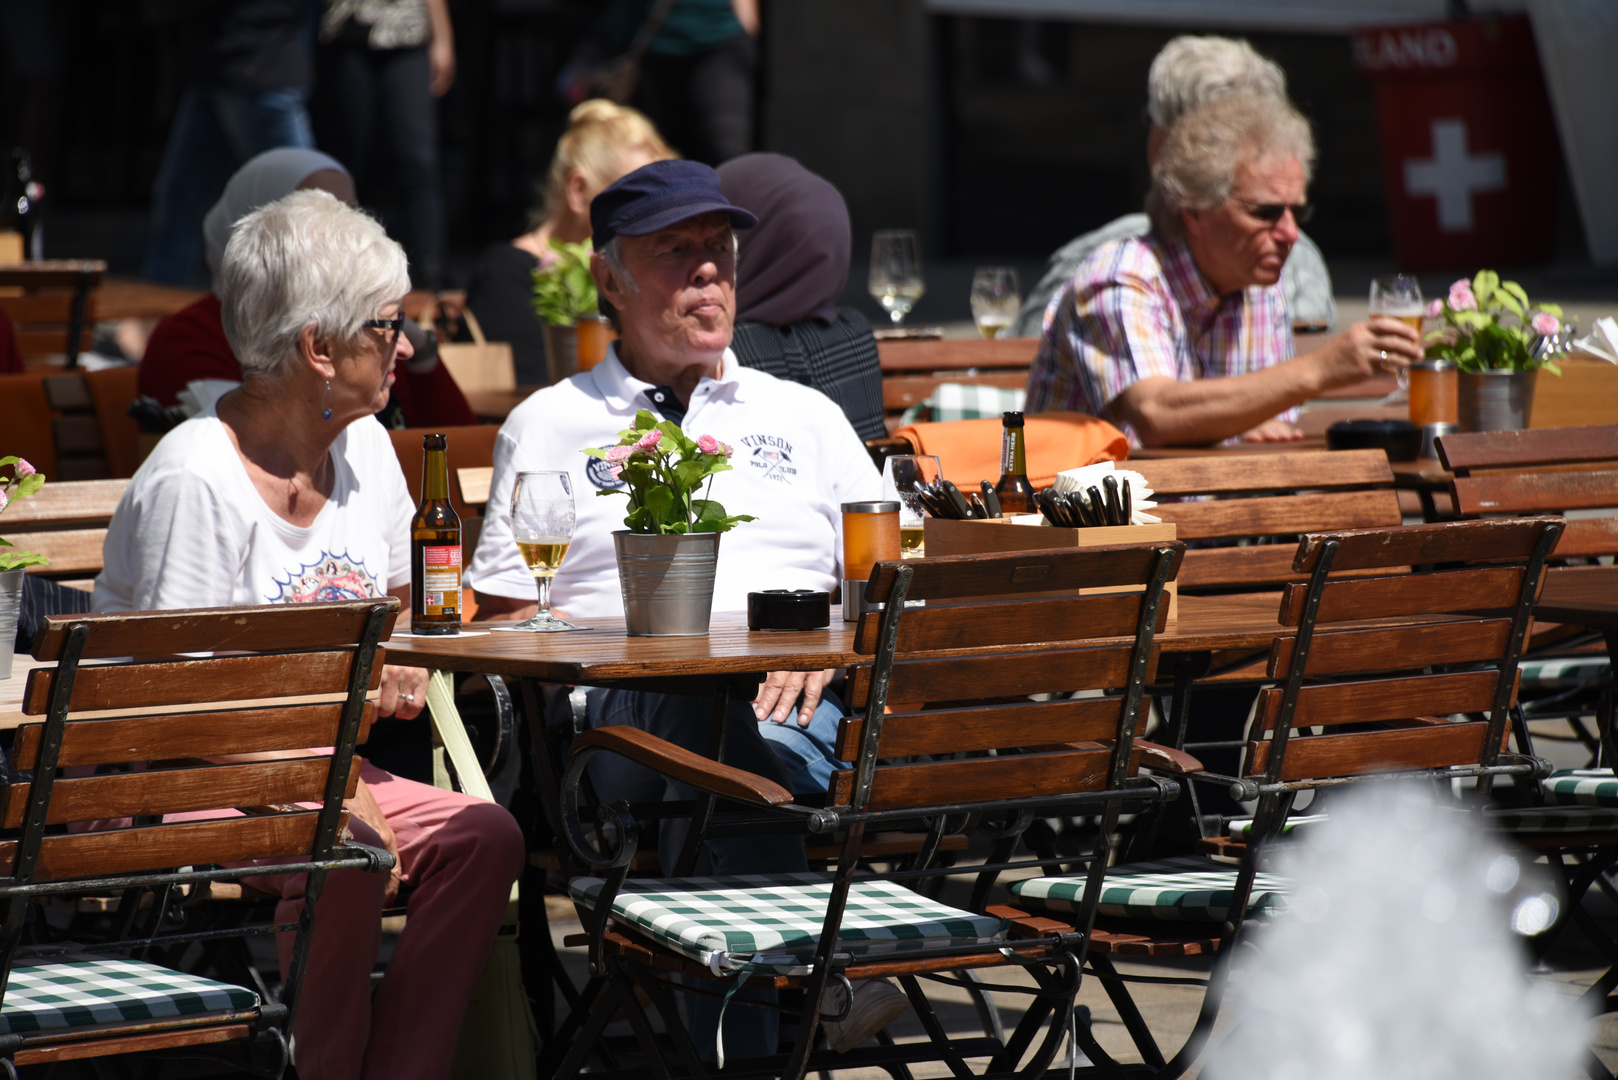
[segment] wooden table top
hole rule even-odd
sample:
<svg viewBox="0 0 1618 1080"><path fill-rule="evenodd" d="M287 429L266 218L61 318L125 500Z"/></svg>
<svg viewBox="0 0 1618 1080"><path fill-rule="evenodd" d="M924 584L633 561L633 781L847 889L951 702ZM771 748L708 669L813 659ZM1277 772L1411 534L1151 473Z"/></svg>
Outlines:
<svg viewBox="0 0 1618 1080"><path fill-rule="evenodd" d="M479 421L485 423L502 423L512 410L528 398L536 388L530 387L511 390L494 390L468 391L464 394L473 412Z"/></svg>
<svg viewBox="0 0 1618 1080"><path fill-rule="evenodd" d="M1535 606L1536 617L1555 622L1573 624L1606 631L1618 630L1618 566L1553 568L1549 573L1539 601Z"/></svg>
<svg viewBox="0 0 1618 1080"><path fill-rule="evenodd" d="M93 315L97 320L109 320L126 318L162 318L180 311L205 296L206 292L161 283L134 279L108 278L92 293Z"/></svg>

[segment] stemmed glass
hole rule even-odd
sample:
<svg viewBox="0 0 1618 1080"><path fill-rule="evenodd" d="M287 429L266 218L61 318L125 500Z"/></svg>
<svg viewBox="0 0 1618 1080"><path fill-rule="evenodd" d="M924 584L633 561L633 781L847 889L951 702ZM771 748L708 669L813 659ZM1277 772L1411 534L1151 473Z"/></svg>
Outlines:
<svg viewBox="0 0 1618 1080"><path fill-rule="evenodd" d="M903 558L924 557L924 519L928 514L916 489L923 484L936 484L941 478L941 469L938 457L930 455L894 455L885 460L883 478L883 499L900 502L900 534L901 554Z"/></svg>
<svg viewBox="0 0 1618 1080"><path fill-rule="evenodd" d="M893 324L897 327L925 292L917 234L910 230L882 230L874 233L868 281L869 292L889 314Z"/></svg>
<svg viewBox="0 0 1618 1080"><path fill-rule="evenodd" d="M513 630L548 632L575 630L580 628L551 614L550 592L554 577L568 550L575 527L575 510L569 473L561 471L519 472L512 495L512 533L524 561L535 578L538 591L538 610L535 616L513 626Z"/></svg>
<svg viewBox="0 0 1618 1080"><path fill-rule="evenodd" d="M975 272L970 293L970 302L975 322L982 338L993 339L999 331L1011 325L1020 308L1022 300L1017 272L1013 267L980 267Z"/></svg>
<svg viewBox="0 0 1618 1080"><path fill-rule="evenodd" d="M1424 299L1417 279L1412 275L1400 274L1372 279L1369 296L1369 314L1387 316L1406 323L1421 333L1424 316ZM1408 371L1401 367L1397 373L1398 388L1382 404L1395 404L1408 399Z"/></svg>

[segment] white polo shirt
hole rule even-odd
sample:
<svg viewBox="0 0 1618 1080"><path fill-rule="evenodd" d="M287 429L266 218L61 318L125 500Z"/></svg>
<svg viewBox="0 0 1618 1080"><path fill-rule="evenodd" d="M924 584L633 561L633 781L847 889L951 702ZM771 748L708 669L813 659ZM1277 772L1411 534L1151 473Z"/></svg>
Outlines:
<svg viewBox="0 0 1618 1080"><path fill-rule="evenodd" d="M817 390L746 367L727 348L718 380L704 377L693 392L681 427L689 436L711 435L733 447L732 470L714 476L710 495L732 514L752 514L757 520L740 524L720 540L713 611L745 610L747 592L771 588L835 590L840 582L841 502L879 499L882 478L840 408ZM482 532L466 579L479 592L524 600L536 598L536 587L516 548L510 529L510 501L516 473L529 470L565 470L572 476L577 523L572 546L554 581L551 604L560 611L579 617L619 616L623 613L612 532L623 529L628 496L597 492L620 489L603 461L582 454L584 447L612 447L640 408L660 412L651 397L655 387L628 374L612 347L597 367L537 392L512 411L498 435L494 450L494 472Z"/></svg>

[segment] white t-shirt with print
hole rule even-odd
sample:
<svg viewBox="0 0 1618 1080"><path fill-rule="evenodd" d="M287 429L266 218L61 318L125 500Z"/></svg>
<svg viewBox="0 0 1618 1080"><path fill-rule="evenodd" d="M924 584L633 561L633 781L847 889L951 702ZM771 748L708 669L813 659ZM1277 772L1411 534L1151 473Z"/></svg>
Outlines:
<svg viewBox="0 0 1618 1080"><path fill-rule="evenodd" d="M95 611L148 610L370 598L410 581L409 523L415 510L388 434L373 417L361 417L339 434L330 451L336 474L332 494L309 527L296 527L271 511L257 491L213 406L166 434L132 479L115 512L104 544L104 569L97 579L93 602Z"/></svg>
<svg viewBox="0 0 1618 1080"><path fill-rule="evenodd" d="M713 611L745 611L747 592L775 588L832 591L840 585L841 503L879 499L882 479L841 409L817 390L744 367L726 350L719 379L703 378L692 394L681 428L691 437L709 434L733 447L732 470L715 475L709 496L731 513L755 516L723 535L720 541ZM535 393L510 413L495 442L493 478L479 542L466 579L475 589L488 594L524 600L535 600L537 588L511 537L510 502L516 473L531 470L566 470L572 481L577 521L572 545L554 581L551 599L556 609L579 618L623 615L612 532L622 530L628 502L603 461L583 455L583 448L614 446L639 409L659 411L651 396L657 388L628 374L613 348L597 367Z"/></svg>

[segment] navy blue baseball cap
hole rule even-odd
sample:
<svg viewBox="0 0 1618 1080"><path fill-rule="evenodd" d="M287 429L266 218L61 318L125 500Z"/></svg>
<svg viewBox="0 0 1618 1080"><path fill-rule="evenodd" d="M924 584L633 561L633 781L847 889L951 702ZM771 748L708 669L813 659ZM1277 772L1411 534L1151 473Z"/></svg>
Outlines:
<svg viewBox="0 0 1618 1080"><path fill-rule="evenodd" d="M708 165L686 160L657 161L631 172L604 189L592 201L590 208L594 250L600 250L616 236L646 236L691 218L715 211L726 212L734 229L749 229L759 224L756 216L730 203L721 190L719 174Z"/></svg>

